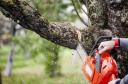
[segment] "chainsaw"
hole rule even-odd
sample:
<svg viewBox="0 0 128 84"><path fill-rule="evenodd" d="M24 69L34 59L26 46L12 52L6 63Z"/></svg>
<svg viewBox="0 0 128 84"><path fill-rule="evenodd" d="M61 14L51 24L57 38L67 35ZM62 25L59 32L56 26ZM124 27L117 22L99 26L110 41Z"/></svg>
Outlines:
<svg viewBox="0 0 128 84"><path fill-rule="evenodd" d="M105 41L113 39L111 38L113 37L109 37L103 36L99 38L95 43L92 49L89 54L89 56L86 52L86 51L81 43L79 43L79 45L77 47L77 51L82 60L83 63L82 70L86 79L92 84L108 84L108 82L113 81L111 80L117 79L118 75L118 69L117 64L115 60L110 53L112 53L110 52L114 50L103 52L105 53L99 54L99 50L98 47L99 43Z"/></svg>

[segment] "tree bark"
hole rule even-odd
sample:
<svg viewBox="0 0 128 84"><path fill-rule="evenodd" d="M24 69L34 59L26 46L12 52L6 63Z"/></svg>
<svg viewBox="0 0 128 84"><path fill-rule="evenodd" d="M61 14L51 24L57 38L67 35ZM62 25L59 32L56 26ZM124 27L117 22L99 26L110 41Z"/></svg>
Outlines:
<svg viewBox="0 0 128 84"><path fill-rule="evenodd" d="M106 0L107 6L107 10L108 10L107 14L108 18L106 19L108 19L108 23L107 24L109 29L111 29L113 33L113 35L120 37L127 37L128 33L128 27L127 29L128 25L128 0L117 0L113 1L115 0L112 1ZM126 51L125 53L122 49L121 51L118 51L117 62L118 60L119 69L120 77L122 77L126 74L128 74L128 55Z"/></svg>
<svg viewBox="0 0 128 84"><path fill-rule="evenodd" d="M75 27L71 26L70 24L64 23L49 23L45 18L41 18L41 15L36 11L38 10L35 10L26 3L27 2L17 0L13 1L14 0L2 0L0 4L1 8L2 8L2 12L7 16L11 18L21 25L25 28L26 28L35 32L41 36L42 37L50 40L55 43L59 44L63 46L71 48L75 48L77 46L78 36Z"/></svg>
<svg viewBox="0 0 128 84"><path fill-rule="evenodd" d="M53 42L62 46L69 47L67 48L75 49L78 43L79 39L79 35L81 34L82 42L84 45L85 49L89 52L95 41L99 36L106 35L110 35L111 32L109 31L110 30L112 31L114 36L118 36L125 37L127 33L128 28L127 30L128 23L127 20L128 5L128 1L126 0L119 0L122 2L115 2L118 0L87 0L88 4L87 7L89 11L89 16L92 23L91 27L87 30L79 30L67 23L60 23L56 22L52 23L49 22L37 12L38 11L34 9L28 4L23 0L1 0L0 3L1 10L5 16L12 18L15 22L16 22L23 26L23 27L33 31L40 35L42 37ZM123 76L127 73L126 70L128 70L128 66L123 65L123 68L119 69L121 70L122 77ZM128 64L128 63L124 57L121 57L122 61L122 63L126 63L126 65ZM126 31L122 31L122 29L126 30ZM104 29L110 29L108 30L103 30Z"/></svg>
<svg viewBox="0 0 128 84"><path fill-rule="evenodd" d="M120 37L127 37L128 33L128 28L127 30L128 24L128 0L87 0L88 4L89 14L91 16L89 16L93 26L96 27L104 29L108 29L112 31L113 35L113 36ZM122 77L128 73L128 60L127 62L128 58L128 54L122 50L118 50L118 57L117 55L116 59L118 63L119 71L119 76Z"/></svg>
<svg viewBox="0 0 128 84"><path fill-rule="evenodd" d="M1 1L0 5L2 13L8 17L12 18L12 19L21 25L25 28L33 31L40 35L40 36L49 40L53 42L62 46L69 47L67 48L75 49L78 43L78 32L82 33L81 34L83 44L85 44L85 48L86 46L88 51L89 49L88 45L89 46L93 44L89 42L94 42L94 38L92 34L96 35L96 37L105 33L101 30L97 28L91 28L88 30L79 30L75 27L71 25L68 23L64 23L56 22L52 23L48 22L45 18L40 15L37 10L34 9L28 4L23 0L22 1L16 0L1 0Z"/></svg>

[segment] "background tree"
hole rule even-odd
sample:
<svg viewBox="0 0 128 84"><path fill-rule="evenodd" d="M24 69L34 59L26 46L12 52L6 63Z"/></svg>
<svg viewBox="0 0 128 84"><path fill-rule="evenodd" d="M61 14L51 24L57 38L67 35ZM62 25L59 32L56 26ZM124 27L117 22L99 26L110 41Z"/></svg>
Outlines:
<svg viewBox="0 0 128 84"><path fill-rule="evenodd" d="M16 46L12 41L11 45L11 49L8 56L7 63L7 64L3 73L4 76L11 76L12 74L13 61L15 53L16 52L15 47ZM11 27L12 31L11 31L13 38L16 34L16 26L17 24L16 23L12 21L11 23Z"/></svg>
<svg viewBox="0 0 128 84"><path fill-rule="evenodd" d="M1 68L0 71L0 84L2 84L2 79Z"/></svg>

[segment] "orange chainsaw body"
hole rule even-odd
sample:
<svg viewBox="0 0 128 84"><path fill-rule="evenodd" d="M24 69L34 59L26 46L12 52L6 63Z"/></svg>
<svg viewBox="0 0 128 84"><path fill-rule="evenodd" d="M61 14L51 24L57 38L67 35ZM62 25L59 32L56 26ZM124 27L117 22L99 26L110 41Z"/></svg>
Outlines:
<svg viewBox="0 0 128 84"><path fill-rule="evenodd" d="M82 70L86 78L87 79L89 80L91 84L108 84L108 82L114 80L112 79L116 79L118 75L118 71L117 64L115 60L113 58L108 52L104 52L101 56L100 60L101 62L100 67L100 71L99 73L96 69L96 63L95 56L89 56L85 58L84 65L82 66Z"/></svg>

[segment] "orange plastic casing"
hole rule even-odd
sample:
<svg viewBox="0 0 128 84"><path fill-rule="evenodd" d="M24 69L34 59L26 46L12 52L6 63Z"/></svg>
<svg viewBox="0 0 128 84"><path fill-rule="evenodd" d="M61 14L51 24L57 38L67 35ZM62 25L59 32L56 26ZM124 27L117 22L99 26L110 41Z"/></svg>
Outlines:
<svg viewBox="0 0 128 84"><path fill-rule="evenodd" d="M95 58L94 56L90 56L86 57L84 63L82 67L82 70L86 78L87 79L89 80L91 84L108 84L108 82L112 80L117 78L118 74L118 70L116 61L113 59L113 56L112 58L108 52L106 52L101 55L101 59L100 59L101 61L100 72L96 71L96 63Z"/></svg>

